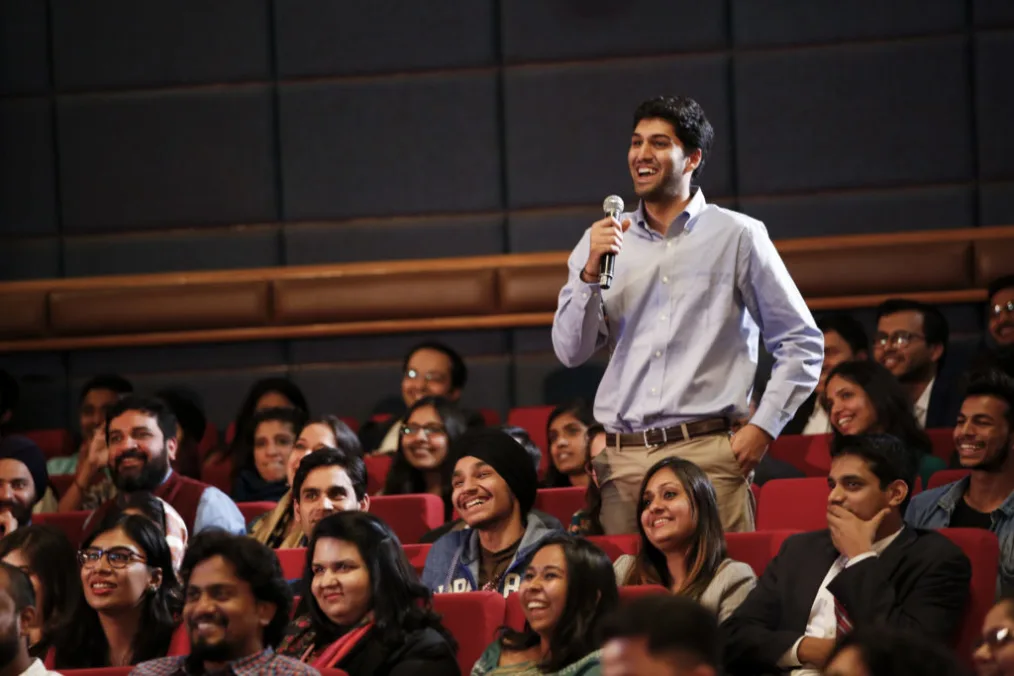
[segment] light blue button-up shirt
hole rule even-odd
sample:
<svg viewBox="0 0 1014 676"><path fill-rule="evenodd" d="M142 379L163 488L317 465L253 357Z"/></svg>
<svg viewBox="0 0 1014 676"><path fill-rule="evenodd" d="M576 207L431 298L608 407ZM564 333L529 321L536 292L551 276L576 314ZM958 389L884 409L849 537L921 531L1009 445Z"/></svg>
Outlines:
<svg viewBox="0 0 1014 676"><path fill-rule="evenodd" d="M761 222L739 213L707 203L699 188L684 211L676 218L665 237L650 229L641 206L619 218L632 220L617 258L612 288L605 290L581 280L580 275L589 255L588 230L569 257L569 280L561 290L552 331L554 350L563 364L571 367L580 365L607 344L612 354L595 399L595 418L613 432L636 432L711 417L745 417L758 361L758 334L774 359L770 381L751 421L775 438L816 386L823 357L823 337Z"/></svg>

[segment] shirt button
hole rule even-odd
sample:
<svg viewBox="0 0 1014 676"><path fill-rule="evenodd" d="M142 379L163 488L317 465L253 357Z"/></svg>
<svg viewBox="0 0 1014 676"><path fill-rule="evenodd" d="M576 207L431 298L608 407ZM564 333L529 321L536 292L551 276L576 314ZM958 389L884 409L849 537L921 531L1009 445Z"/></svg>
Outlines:
<svg viewBox="0 0 1014 676"><path fill-rule="evenodd" d="M666 314L662 313L664 314L660 314L660 320L664 320L663 321L667 318Z"/></svg>
<svg viewBox="0 0 1014 676"><path fill-rule="evenodd" d="M588 297L588 293L584 292L582 294L582 299L587 299Z"/></svg>
<svg viewBox="0 0 1014 676"><path fill-rule="evenodd" d="M655 357L658 358L662 356L662 352L660 351L656 351L655 353Z"/></svg>
<svg viewBox="0 0 1014 676"><path fill-rule="evenodd" d="M663 276L662 281L663 284L667 284L669 280L668 276Z"/></svg>
<svg viewBox="0 0 1014 676"><path fill-rule="evenodd" d="M656 388L651 388L650 393L652 394L656 394L657 391Z"/></svg>
<svg viewBox="0 0 1014 676"><path fill-rule="evenodd" d="M666 247L669 248L672 246L672 241L670 240L666 242Z"/></svg>

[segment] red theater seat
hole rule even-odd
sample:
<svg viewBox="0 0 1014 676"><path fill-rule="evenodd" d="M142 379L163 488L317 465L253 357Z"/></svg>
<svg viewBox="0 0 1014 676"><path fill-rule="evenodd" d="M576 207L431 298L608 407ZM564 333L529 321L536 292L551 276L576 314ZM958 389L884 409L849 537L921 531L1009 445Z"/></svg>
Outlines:
<svg viewBox="0 0 1014 676"><path fill-rule="evenodd" d="M585 538L599 547L614 561L624 554L632 555L636 554L639 549L639 536L636 534L625 534L621 535L601 536L590 536Z"/></svg>
<svg viewBox="0 0 1014 676"><path fill-rule="evenodd" d="M249 523L261 515L271 511L276 507L277 503L269 501L254 501L250 502L242 502L236 503L246 523Z"/></svg>
<svg viewBox="0 0 1014 676"><path fill-rule="evenodd" d="M582 487L568 487L564 488L550 488L538 489L534 507L557 518L565 528L570 524L574 513L585 506L585 495L586 489Z"/></svg>
<svg viewBox="0 0 1014 676"><path fill-rule="evenodd" d="M784 529L804 531L820 530L827 527L826 516L826 506L830 491L826 478L810 477L806 478L778 479L766 482L761 488L761 496L757 519L757 530L780 530Z"/></svg>
<svg viewBox="0 0 1014 676"><path fill-rule="evenodd" d="M830 434L824 435L786 435L779 437L771 444L769 452L773 458L786 462L797 468L809 477L822 477L827 475L830 465Z"/></svg>
<svg viewBox="0 0 1014 676"><path fill-rule="evenodd" d="M549 453L546 428L550 414L554 410L555 406L532 406L512 408L508 413L507 425L521 427L527 431L532 440L542 452L542 458L539 471L540 478L544 477L549 464Z"/></svg>
<svg viewBox="0 0 1014 676"><path fill-rule="evenodd" d="M941 458L944 462L949 464L952 456L955 450L954 439L954 428L934 428L925 430L931 441L934 456Z"/></svg>
<svg viewBox="0 0 1014 676"><path fill-rule="evenodd" d="M501 418L499 413L493 409L485 408L481 408L477 411L483 419L486 426L494 427L501 425Z"/></svg>
<svg viewBox="0 0 1014 676"><path fill-rule="evenodd" d="M403 544L415 544L426 533L444 523L444 502L438 497L431 494L409 494L404 495L378 496L371 498L369 511L387 523L394 531Z"/></svg>
<svg viewBox="0 0 1014 676"><path fill-rule="evenodd" d="M283 575L288 580L292 580L302 578L306 559L306 548L292 548L290 549L278 549L274 550L277 557L280 563Z"/></svg>
<svg viewBox="0 0 1014 676"><path fill-rule="evenodd" d="M62 474L60 475L50 475L49 478L50 484L58 496L63 496L73 483L76 476L75 474Z"/></svg>
<svg viewBox="0 0 1014 676"><path fill-rule="evenodd" d="M404 544L403 548L410 564L421 577L431 545L429 544Z"/></svg>
<svg viewBox="0 0 1014 676"><path fill-rule="evenodd" d="M798 531L791 530L780 530L776 531L763 531L740 533L726 533L728 556L732 559L749 564L757 576L760 577L771 560L778 552L785 539Z"/></svg>
<svg viewBox="0 0 1014 676"><path fill-rule="evenodd" d="M505 599L497 592L469 592L464 593L435 594L433 601L434 610L443 616L443 624L455 638L459 644L458 659L462 674L468 674L484 650L495 638L498 629L505 621Z"/></svg>
<svg viewBox="0 0 1014 676"><path fill-rule="evenodd" d="M47 459L74 454L73 439L68 430L58 429L38 429L17 433L32 440L42 451Z"/></svg>
<svg viewBox="0 0 1014 676"><path fill-rule="evenodd" d="M204 434L198 445L198 454L199 462L203 465L208 453L218 445L219 438L217 429L213 423L207 421Z"/></svg>
<svg viewBox="0 0 1014 676"><path fill-rule="evenodd" d="M383 490L386 478L394 458L394 454L382 454L363 457L367 470L367 491L371 496Z"/></svg>
<svg viewBox="0 0 1014 676"><path fill-rule="evenodd" d="M201 481L217 488L227 495L231 494L232 487L233 461L231 457L220 456L202 464L200 475Z"/></svg>
<svg viewBox="0 0 1014 676"><path fill-rule="evenodd" d="M995 602L999 561L999 544L996 535L983 529L948 528L940 529L940 533L946 536L962 549L971 562L972 574L970 585L970 599L964 615L955 647L958 655L968 663L977 642L981 635L982 624L986 614Z"/></svg>
<svg viewBox="0 0 1014 676"><path fill-rule="evenodd" d="M46 524L54 526L66 534L72 545L77 549L83 538L83 528L86 521L92 512L88 511L67 512L36 514L32 516L32 522L38 524Z"/></svg>
<svg viewBox="0 0 1014 676"><path fill-rule="evenodd" d="M946 469L934 472L930 477L927 486L927 490L946 485L962 479L970 474L970 470L962 469Z"/></svg>
<svg viewBox="0 0 1014 676"><path fill-rule="evenodd" d="M339 420L347 425L354 433L358 433L359 429L359 422L356 418L347 416L340 416Z"/></svg>
<svg viewBox="0 0 1014 676"><path fill-rule="evenodd" d="M187 631L186 623L181 623L174 632L172 637L168 652L168 656L185 656L190 654L190 648L189 637Z"/></svg>

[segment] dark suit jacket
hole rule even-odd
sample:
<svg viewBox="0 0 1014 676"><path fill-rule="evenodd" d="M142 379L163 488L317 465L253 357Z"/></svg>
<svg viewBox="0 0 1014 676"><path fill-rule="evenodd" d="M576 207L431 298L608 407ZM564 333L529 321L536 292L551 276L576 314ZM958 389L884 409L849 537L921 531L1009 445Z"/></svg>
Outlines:
<svg viewBox="0 0 1014 676"><path fill-rule="evenodd" d="M942 377L938 374L931 391L926 420L926 429L949 428L954 428L963 400L963 392L954 378Z"/></svg>
<svg viewBox="0 0 1014 676"><path fill-rule="evenodd" d="M786 424L781 433L783 435L790 435L801 434L814 410L817 400L817 395L814 391L799 408L793 418Z"/></svg>
<svg viewBox="0 0 1014 676"><path fill-rule="evenodd" d="M952 640L969 597L970 563L959 547L937 532L906 527L877 558L870 558L842 571L828 586L829 591L842 603L854 627L884 623L893 627L911 629L930 640ZM727 667L730 674L756 674L777 672L776 662L804 634L816 595L824 578L839 554L833 546L829 530L798 534L787 539L744 602L723 625Z"/></svg>

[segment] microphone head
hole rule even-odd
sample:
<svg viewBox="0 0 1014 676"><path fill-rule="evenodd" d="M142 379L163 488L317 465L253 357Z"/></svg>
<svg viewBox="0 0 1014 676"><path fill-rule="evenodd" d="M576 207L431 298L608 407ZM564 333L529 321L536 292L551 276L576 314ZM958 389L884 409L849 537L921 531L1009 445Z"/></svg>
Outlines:
<svg viewBox="0 0 1014 676"><path fill-rule="evenodd" d="M610 195L603 201L603 212L606 214L618 214L623 212L624 206L623 199L617 195Z"/></svg>

